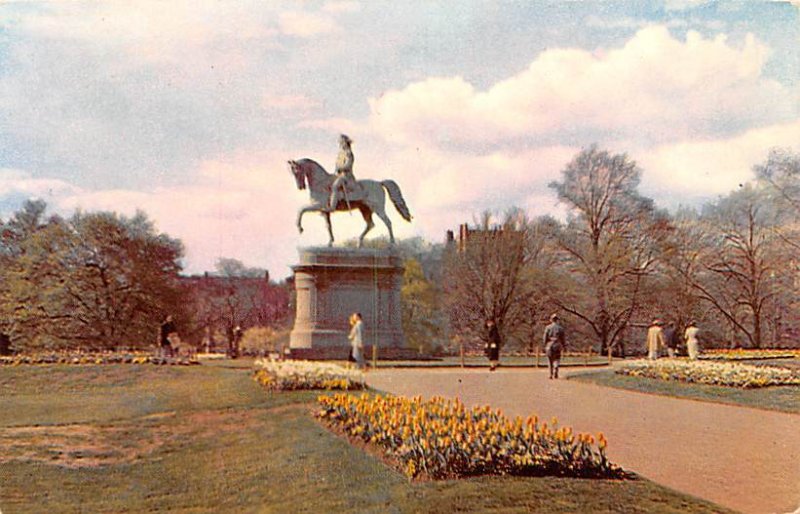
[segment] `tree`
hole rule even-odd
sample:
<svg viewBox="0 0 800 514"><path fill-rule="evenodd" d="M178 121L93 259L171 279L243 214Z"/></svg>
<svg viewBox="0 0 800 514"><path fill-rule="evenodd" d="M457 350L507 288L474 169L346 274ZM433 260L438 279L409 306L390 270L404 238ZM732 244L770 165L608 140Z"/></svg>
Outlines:
<svg viewBox="0 0 800 514"><path fill-rule="evenodd" d="M15 306L12 299L11 277L15 270L16 260L22 252L22 242L32 233L39 229L43 225L42 218L45 208L43 202L26 201L21 210L17 212L6 222L0 221L0 337L10 340L8 334L14 330Z"/></svg>
<svg viewBox="0 0 800 514"><path fill-rule="evenodd" d="M539 230L537 224L530 222L521 210L515 209L509 212L500 224L494 224L491 213L484 213L476 228L468 230L458 247L450 248L446 253L444 287L451 329L456 335L485 341L487 337L485 323L490 319L494 321L504 342L526 345L530 337L531 309L542 297L542 291L533 279L536 260L542 255L544 230Z"/></svg>
<svg viewBox="0 0 800 514"><path fill-rule="evenodd" d="M217 275L227 277L239 277L258 278L268 276L267 270L255 267L247 267L240 260L229 258L220 258L215 262L216 273Z"/></svg>
<svg viewBox="0 0 800 514"><path fill-rule="evenodd" d="M113 213L77 213L67 221L53 216L46 222L41 221L45 207L43 203L30 202L4 227L3 250L9 265L3 274L6 284L2 308L12 326L12 336L16 346L26 349L56 347L112 348L118 346L145 347L155 342L157 324L166 312L176 313L184 303L177 282L183 248L180 242L157 232L142 212L130 219Z"/></svg>
<svg viewBox="0 0 800 514"><path fill-rule="evenodd" d="M774 191L781 206L793 211L794 216L800 215L800 154L795 153L788 149L773 148L770 151L766 162L756 165L753 169L758 180L770 186L769 190Z"/></svg>
<svg viewBox="0 0 800 514"><path fill-rule="evenodd" d="M277 284L270 281L266 269L248 267L236 259L222 258L217 261L215 273L183 279L191 298L192 322L192 333L195 338L207 329L213 334L221 333L229 342L232 338L235 327L240 326L244 329L252 327L266 327L275 328L285 324L290 315L289 308L290 291L287 284Z"/></svg>
<svg viewBox="0 0 800 514"><path fill-rule="evenodd" d="M57 308L62 283L61 264L59 257L59 242L68 231L64 228L64 221L59 218L44 219L45 203L40 201L28 201L2 228L2 254L3 265L0 269L0 311L3 326L1 330L9 335L12 344L18 351L30 347L49 347L57 345L50 334L57 326L57 322L63 319L62 309Z"/></svg>
<svg viewBox="0 0 800 514"><path fill-rule="evenodd" d="M439 299L439 294L434 284L426 278L421 265L415 258L405 259L404 265L405 269L401 291L403 328L407 341L408 346L418 349L420 353L426 353L434 350L442 332L442 325L437 307Z"/></svg>
<svg viewBox="0 0 800 514"><path fill-rule="evenodd" d="M651 299L650 304L654 310L651 315L655 316L662 312L671 313L678 328L685 327L688 322L702 316L701 298L697 294L696 285L701 278L704 269L703 263L713 243L710 237L706 224L700 220L698 213L694 210L682 209L677 212L671 223L671 229L660 245L661 261L656 278L658 282L653 289L655 298Z"/></svg>
<svg viewBox="0 0 800 514"><path fill-rule="evenodd" d="M657 253L656 243L669 232L669 223L665 216L655 211L652 201L640 195L637 190L641 172L637 165L624 154L612 155L593 146L578 154L562 172L562 181L549 184L570 211L571 217L567 225L558 235L557 242L567 272L564 281L568 285L559 292L555 304L586 324L599 342L601 352L614 345L628 325L634 312L639 308L644 279L653 272Z"/></svg>
<svg viewBox="0 0 800 514"><path fill-rule="evenodd" d="M736 331L746 336L750 346L758 348L762 347L766 313L775 306L784 276L781 271L785 248L773 229L778 223L778 212L768 203L764 190L748 184L708 209L705 218L714 236L713 251L707 252L704 263L705 273L692 283L701 299L713 306L730 324Z"/></svg>

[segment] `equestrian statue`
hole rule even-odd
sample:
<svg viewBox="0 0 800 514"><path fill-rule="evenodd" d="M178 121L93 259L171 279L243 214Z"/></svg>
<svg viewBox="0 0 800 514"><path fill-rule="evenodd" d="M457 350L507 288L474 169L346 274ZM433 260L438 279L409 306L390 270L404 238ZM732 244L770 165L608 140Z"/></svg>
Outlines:
<svg viewBox="0 0 800 514"><path fill-rule="evenodd" d="M371 215L376 214L385 224L389 232L390 242L394 245L394 238L391 221L385 212L385 189L397 210L405 221L411 221L412 217L401 193L399 186L392 180L377 181L373 180L356 180L352 171L354 160L352 149L352 140L342 133L339 139L340 149L336 162L336 175L332 175L316 162L310 159L290 160L288 162L299 190L308 189L312 203L298 211L297 225L299 232L303 233L302 218L306 212L319 212L325 219L329 237L329 246L333 246L334 238L330 218L332 212L359 209L366 223L366 227L359 237L359 247L363 246L364 237L374 226Z"/></svg>

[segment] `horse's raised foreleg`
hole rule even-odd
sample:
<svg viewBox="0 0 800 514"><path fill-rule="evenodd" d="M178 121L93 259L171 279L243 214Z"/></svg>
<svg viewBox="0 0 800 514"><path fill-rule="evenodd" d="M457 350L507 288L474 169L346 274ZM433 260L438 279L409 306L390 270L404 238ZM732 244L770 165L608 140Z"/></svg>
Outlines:
<svg viewBox="0 0 800 514"><path fill-rule="evenodd" d="M372 211L367 208L361 207L360 211L366 223L366 227L359 237L359 248L363 247L363 242L364 238L369 231L374 227L374 223L372 219Z"/></svg>
<svg viewBox="0 0 800 514"><path fill-rule="evenodd" d="M334 241L334 237L333 235L331 221L330 212L322 211L322 213L325 219L327 228L329 235L329 242L328 246L330 247L333 246Z"/></svg>
<svg viewBox="0 0 800 514"><path fill-rule="evenodd" d="M297 221L297 225L298 231L302 234L304 230L302 226L302 219L304 214L308 212L320 212L323 206L319 204L311 204L300 209L298 213Z"/></svg>

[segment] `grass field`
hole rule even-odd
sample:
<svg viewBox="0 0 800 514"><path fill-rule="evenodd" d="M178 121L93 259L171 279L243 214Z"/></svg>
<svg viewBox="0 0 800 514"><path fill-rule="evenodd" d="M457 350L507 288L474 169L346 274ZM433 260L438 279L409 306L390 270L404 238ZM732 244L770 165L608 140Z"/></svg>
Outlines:
<svg viewBox="0 0 800 514"><path fill-rule="evenodd" d="M190 368L118 365L75 367L60 366L0 368L0 510L5 514L32 512L130 512L153 511L203 512L621 512L725 512L719 507L670 491L645 480L610 481L545 478L482 477L468 480L411 483L403 476L321 427L311 415L315 393L268 393L251 379L246 362L221 361Z"/></svg>
<svg viewBox="0 0 800 514"><path fill-rule="evenodd" d="M602 370L572 375L568 379L594 383L598 385L647 393L743 406L747 407L793 413L800 413L800 386L778 386L762 388L748 389L670 381L616 374L613 370Z"/></svg>

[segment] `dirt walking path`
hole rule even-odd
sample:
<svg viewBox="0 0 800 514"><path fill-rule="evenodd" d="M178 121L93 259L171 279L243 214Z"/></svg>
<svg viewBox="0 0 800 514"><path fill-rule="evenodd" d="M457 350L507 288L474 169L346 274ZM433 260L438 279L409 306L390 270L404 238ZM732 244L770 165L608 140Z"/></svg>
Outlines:
<svg viewBox="0 0 800 514"><path fill-rule="evenodd" d="M560 425L573 427L576 431L596 433L602 431L609 440L608 454L611 460L630 470L665 486L747 513L791 513L800 507L800 415L790 414L637 393L566 380L548 380L546 371L530 369L502 369L491 374L486 370L467 370L398 369L374 371L368 374L369 385L383 391L405 395L459 397L467 405L488 405L502 409L507 416L527 416L535 414L545 421L557 416Z"/></svg>

